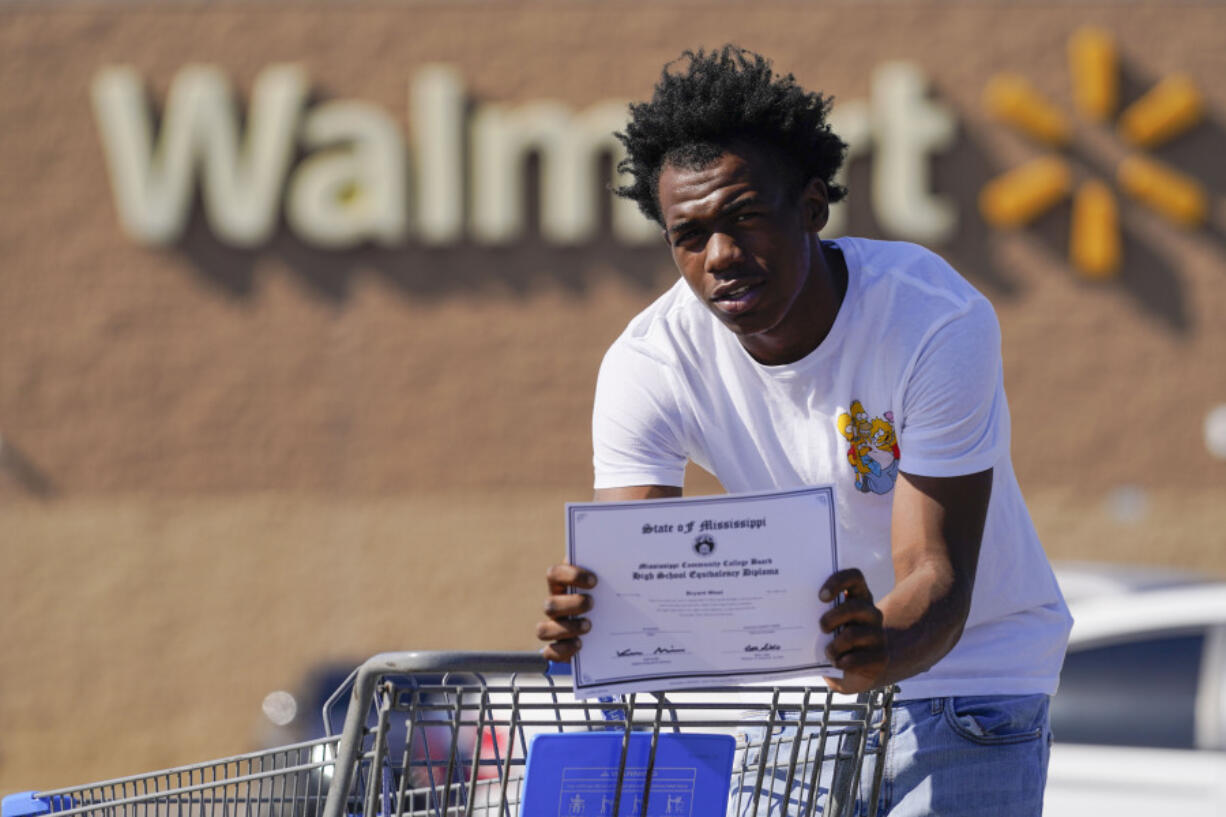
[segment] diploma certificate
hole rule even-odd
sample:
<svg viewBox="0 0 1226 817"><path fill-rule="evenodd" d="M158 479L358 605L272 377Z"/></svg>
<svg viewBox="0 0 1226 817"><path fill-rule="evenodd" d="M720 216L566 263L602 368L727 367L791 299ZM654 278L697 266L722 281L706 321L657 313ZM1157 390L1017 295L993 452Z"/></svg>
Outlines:
<svg viewBox="0 0 1226 817"><path fill-rule="evenodd" d="M841 676L823 653L830 637L819 630L819 617L832 605L818 601L818 589L838 567L832 487L827 486L775 492L624 502L566 504L568 561L594 571L598 586L586 592L592 596L591 630L582 637L583 647L573 660L574 689L578 697L728 684L809 675Z"/></svg>

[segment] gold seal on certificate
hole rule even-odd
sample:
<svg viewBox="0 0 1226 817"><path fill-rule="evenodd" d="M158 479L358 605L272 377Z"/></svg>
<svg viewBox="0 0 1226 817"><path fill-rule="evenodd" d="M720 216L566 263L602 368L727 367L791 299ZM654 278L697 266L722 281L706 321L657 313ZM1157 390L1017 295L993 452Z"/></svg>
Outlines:
<svg viewBox="0 0 1226 817"><path fill-rule="evenodd" d="M824 486L783 491L647 501L567 504L568 561L594 571L599 581L592 591L591 629L573 663L574 688L578 697L718 685L813 675L840 676L823 654L829 637L821 632L817 621L829 606L818 599L819 588L838 567L832 487Z"/></svg>

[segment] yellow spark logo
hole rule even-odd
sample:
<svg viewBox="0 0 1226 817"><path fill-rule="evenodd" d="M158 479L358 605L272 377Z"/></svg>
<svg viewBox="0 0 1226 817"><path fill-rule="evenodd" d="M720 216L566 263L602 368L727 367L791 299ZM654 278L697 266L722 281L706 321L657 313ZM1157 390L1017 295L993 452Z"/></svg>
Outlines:
<svg viewBox="0 0 1226 817"><path fill-rule="evenodd" d="M1104 279L1115 277L1122 257L1117 198L1109 185L1094 178L1075 183L1073 168L1059 154L1052 153L1033 160L990 181L980 193L979 207L987 223L1000 227L1022 226L1072 195L1072 217L1069 252L1071 265L1087 278ZM1133 149L1150 149L1178 136L1202 120L1204 108L1203 98L1189 77L1179 74L1166 77L1119 114L1115 127L1122 140ZM1132 152L1115 167L1115 182L1121 191L1175 224L1187 227L1199 226L1207 217L1208 197L1204 188L1185 174L1138 152ZM1108 34L1096 29L1081 29L1070 38L1068 53L1074 103L1079 114L1093 122L1108 123L1118 107L1120 74L1115 44ZM992 77L985 90L985 104L990 114L1044 145L1059 149L1071 143L1071 124L1059 108L1048 101L1022 75L1004 74Z"/></svg>

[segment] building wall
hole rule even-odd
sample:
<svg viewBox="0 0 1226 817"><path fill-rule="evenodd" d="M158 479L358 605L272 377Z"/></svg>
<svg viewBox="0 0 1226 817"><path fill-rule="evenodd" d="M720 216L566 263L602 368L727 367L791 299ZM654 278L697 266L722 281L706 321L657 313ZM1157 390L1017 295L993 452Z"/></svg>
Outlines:
<svg viewBox="0 0 1226 817"><path fill-rule="evenodd" d="M558 247L534 231L503 247L465 236L451 247L415 240L322 250L281 216L271 238L247 249L221 238L196 197L184 235L164 246L139 242L121 229L90 89L102 69L126 63L142 77L155 111L163 115L172 81L187 64L213 64L232 80L240 111L268 65L298 63L310 79L309 112L337 100L363 100L389 116L412 146L411 83L428 64L452 66L473 109L551 99L573 110L647 95L661 65L684 49L736 40L844 104L873 104L875 71L894 60L913 64L926 83L926 98L957 124L949 143L926 158L930 189L957 212L957 228L934 246L992 299L1001 318L1017 472L1050 555L1224 570L1226 464L1206 448L1204 418L1225 400L1226 163L1222 162L1226 20L1214 4L880 4L537 2L499 4L109 5L0 5L0 540L9 579L0 640L0 791L44 787L169 766L247 749L266 737L259 703L269 690L293 687L316 662L399 648L531 648L543 569L561 554L562 502L589 495L588 415L596 368L607 344L675 275L663 246L626 246L607 230L577 246ZM1112 126L1076 116L1065 47L1082 25L1099 26L1117 45L1125 106L1171 74L1186 73L1204 98L1204 118L1150 153L1204 186L1210 211L1203 225L1181 228L1121 195L1123 261L1115 278L1089 281L1068 262L1071 207L1067 198L1019 229L993 228L977 212L977 195L997 175L1048 152L1062 155L1077 177L1111 179L1126 148ZM990 77L1018 73L1068 118L1074 140L1057 151L990 117L982 99ZM873 190L879 143L850 166L849 232L893 239ZM695 472L690 492L719 490L710 476ZM433 204L409 193L410 224ZM298 145L290 177L318 152ZM530 183L528 210L545 194Z"/></svg>

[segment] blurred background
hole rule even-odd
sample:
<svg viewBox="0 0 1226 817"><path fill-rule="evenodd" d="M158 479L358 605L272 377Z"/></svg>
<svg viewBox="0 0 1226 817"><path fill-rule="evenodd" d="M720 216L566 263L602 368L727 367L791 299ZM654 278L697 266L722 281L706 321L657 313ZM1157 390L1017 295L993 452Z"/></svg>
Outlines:
<svg viewBox="0 0 1226 817"><path fill-rule="evenodd" d="M6 589L0 627L0 793L75 783L236 753L279 737L324 670L391 649L532 649L545 567L562 557L562 502L590 498L589 410L598 362L625 322L675 279L670 258L652 228L606 193L626 102L648 96L662 65L685 49L739 43L836 98L835 127L851 145L850 197L830 232L923 242L945 256L993 301L1001 318L1017 473L1050 556L1226 573L1226 84L1226 20L1218 3L602 2L550 2L0 3L0 541ZM692 472L688 493L720 491L710 475Z"/></svg>

